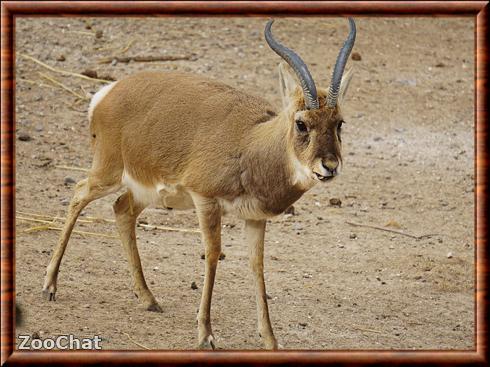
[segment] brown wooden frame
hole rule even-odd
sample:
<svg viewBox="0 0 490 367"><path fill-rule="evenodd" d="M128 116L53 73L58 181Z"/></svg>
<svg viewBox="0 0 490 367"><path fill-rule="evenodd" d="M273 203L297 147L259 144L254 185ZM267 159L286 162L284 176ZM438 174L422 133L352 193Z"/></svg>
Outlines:
<svg viewBox="0 0 490 367"><path fill-rule="evenodd" d="M147 364L158 365L194 364L205 365L230 364L314 364L318 365L339 364L413 365L430 363L436 365L489 365L489 356L487 342L488 324L485 317L488 303L488 274L487 229L484 218L487 209L488 139L487 114L488 86L488 1L362 1L340 2L316 1L225 1L174 1L149 3L115 1L111 2L68 1L64 2L6 1L1 4L1 227L1 365L80 365L84 364L139 365ZM476 21L475 42L475 113L475 171L476 175L475 208L476 320L475 332L477 349L468 351L298 351L182 351L28 351L15 351L14 315L15 311L15 257L15 110L14 106L15 76L14 51L15 17L32 16L191 16L294 16L345 15L380 16L460 16L471 17Z"/></svg>

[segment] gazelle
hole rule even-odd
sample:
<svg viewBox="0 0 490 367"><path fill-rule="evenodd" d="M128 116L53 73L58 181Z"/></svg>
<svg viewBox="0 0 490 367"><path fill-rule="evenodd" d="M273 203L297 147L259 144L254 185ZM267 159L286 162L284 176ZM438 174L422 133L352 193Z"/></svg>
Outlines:
<svg viewBox="0 0 490 367"><path fill-rule="evenodd" d="M305 63L298 55L275 40L271 32L272 20L266 24L265 38L270 47L290 66L280 63L279 70L283 108L278 114L266 100L239 91L225 84L192 74L157 72L140 73L106 86L94 95L89 107L89 115L93 163L87 178L78 183L68 209L67 219L47 269L43 291L49 300L54 300L60 263L76 220L83 208L92 201L116 192L123 187L127 189L113 205L118 230L131 270L136 294L148 310L162 312L161 308L146 284L136 244L135 225L138 215L150 204L159 203L178 209L196 208L205 249L205 280L198 315L198 346L207 349L215 347L210 318L211 299L218 259L221 249L221 216L227 212L234 212L245 221L245 235L250 251L250 262L255 282L259 332L267 349L276 349L278 345L270 323L263 272L264 237L267 218L280 214L317 183L328 181L337 175L341 156L341 128L343 121L340 107L350 81L351 73L342 74L355 41L356 30L354 21L349 18L350 32L338 55L329 89L317 89Z"/></svg>

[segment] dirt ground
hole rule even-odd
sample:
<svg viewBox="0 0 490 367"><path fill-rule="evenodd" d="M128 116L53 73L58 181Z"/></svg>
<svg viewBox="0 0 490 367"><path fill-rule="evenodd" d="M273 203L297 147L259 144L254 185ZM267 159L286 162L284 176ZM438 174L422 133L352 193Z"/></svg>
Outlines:
<svg viewBox="0 0 490 367"><path fill-rule="evenodd" d="M362 58L348 62L356 71L343 112L346 122L343 132L344 170L340 176L326 185L317 185L295 204L296 215L281 215L271 220L267 227L265 267L271 317L279 343L287 349L473 349L474 343L474 23L470 18L357 18L358 34L355 50ZM194 349L197 345L196 313L202 288L204 271L200 234L138 228L139 249L147 281L165 312L146 312L133 294L127 263L118 238L73 234L61 266L56 303L41 298L44 271L60 232L45 229L46 224L20 218L38 218L29 213L64 217L73 189L72 180L84 179L85 173L59 166L88 168L91 162L87 116L88 100L82 100L46 78L52 78L83 97L96 92L103 84L48 70L20 54L29 55L57 69L79 73L89 69L118 80L139 70L175 70L206 74L248 92L259 94L280 107L277 74L278 56L268 48L262 36L266 18L63 18L17 18L16 110L17 138L16 205L17 212L16 273L17 300L24 310L25 321L16 334L38 334L42 338L60 334L101 335L103 349L141 349L135 342L153 349ZM255 300L246 248L242 241L243 222L231 215L223 220L223 248L227 257L219 263L212 308L213 329L220 349L262 349L256 326ZM277 19L273 30L276 37L298 52L309 66L318 86L327 86L336 55L349 29L344 18L312 18L308 19ZM198 228L196 214L149 207L140 218L141 222L184 229ZM99 59L117 56L194 55L196 60L99 64ZM111 219L115 194L88 205L81 219L92 217ZM78 223L76 229L114 236L117 232L113 223ZM424 237L419 239L366 227L353 227L346 222L367 224ZM341 199L341 207L329 205L331 197Z"/></svg>

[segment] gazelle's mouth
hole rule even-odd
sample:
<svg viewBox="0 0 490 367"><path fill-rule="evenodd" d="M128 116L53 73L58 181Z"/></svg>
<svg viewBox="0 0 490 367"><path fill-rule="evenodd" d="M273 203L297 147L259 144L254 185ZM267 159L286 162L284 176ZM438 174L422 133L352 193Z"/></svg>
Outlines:
<svg viewBox="0 0 490 367"><path fill-rule="evenodd" d="M328 181L334 178L335 176L331 174L328 176L324 176L316 172L314 172L315 175L318 180L323 181L323 182Z"/></svg>

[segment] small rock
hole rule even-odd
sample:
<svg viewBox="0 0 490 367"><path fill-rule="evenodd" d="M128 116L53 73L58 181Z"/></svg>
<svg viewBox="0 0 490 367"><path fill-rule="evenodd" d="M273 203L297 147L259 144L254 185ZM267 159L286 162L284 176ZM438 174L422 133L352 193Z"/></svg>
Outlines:
<svg viewBox="0 0 490 367"><path fill-rule="evenodd" d="M191 289L196 290L198 289L198 287L196 283L196 282L193 281L191 284Z"/></svg>
<svg viewBox="0 0 490 367"><path fill-rule="evenodd" d="M81 74L91 78L98 78L98 76L97 71L91 69L87 69L80 73Z"/></svg>
<svg viewBox="0 0 490 367"><path fill-rule="evenodd" d="M61 61L62 62L66 60L65 56L62 54L60 54L56 59L57 61Z"/></svg>
<svg viewBox="0 0 490 367"><path fill-rule="evenodd" d="M205 253L201 253L201 259L205 259Z"/></svg>
<svg viewBox="0 0 490 367"><path fill-rule="evenodd" d="M32 333L31 336L32 339L40 339L40 337L39 332L36 331Z"/></svg>
<svg viewBox="0 0 490 367"><path fill-rule="evenodd" d="M330 205L333 206L341 207L341 205L342 203L340 199L336 198L331 198L329 201Z"/></svg>
<svg viewBox="0 0 490 367"><path fill-rule="evenodd" d="M293 226L293 230L298 231L299 231L303 230L303 226L302 225L298 223L294 223Z"/></svg>
<svg viewBox="0 0 490 367"><path fill-rule="evenodd" d="M101 30L97 30L95 33L95 38L99 39L102 38L103 34L103 31Z"/></svg>
<svg viewBox="0 0 490 367"><path fill-rule="evenodd" d="M357 239L357 235L355 233L351 233L349 237L351 239Z"/></svg>
<svg viewBox="0 0 490 367"><path fill-rule="evenodd" d="M453 253L452 252L448 252L447 257L448 259L449 257L449 259L453 257Z"/></svg>
<svg viewBox="0 0 490 367"><path fill-rule="evenodd" d="M77 182L74 179L68 176L64 178L64 185L68 186L69 185L75 184Z"/></svg>
<svg viewBox="0 0 490 367"><path fill-rule="evenodd" d="M61 201L61 205L66 206L68 206L70 202L68 199L64 199Z"/></svg>
<svg viewBox="0 0 490 367"><path fill-rule="evenodd" d="M32 139L32 138L28 133L22 132L18 134L18 140L23 141L31 141Z"/></svg>
<svg viewBox="0 0 490 367"><path fill-rule="evenodd" d="M113 59L111 63L111 66L116 66L118 62L117 59Z"/></svg>
<svg viewBox="0 0 490 367"><path fill-rule="evenodd" d="M303 328L307 326L307 323L301 322L300 321L299 326L303 327Z"/></svg>
<svg viewBox="0 0 490 367"><path fill-rule="evenodd" d="M357 52L353 52L351 55L351 59L355 61L361 61L362 59L361 54Z"/></svg>
<svg viewBox="0 0 490 367"><path fill-rule="evenodd" d="M273 299L272 295L271 297L267 292L266 294L266 298L269 300Z"/></svg>
<svg viewBox="0 0 490 367"><path fill-rule="evenodd" d="M401 84L404 85L415 87L417 85L417 81L414 79L396 79L396 82Z"/></svg>
<svg viewBox="0 0 490 367"><path fill-rule="evenodd" d="M295 215L295 207L292 205L288 207L284 213L285 214Z"/></svg>
<svg viewBox="0 0 490 367"><path fill-rule="evenodd" d="M445 64L441 62L438 63L434 66L440 68L442 67L445 67Z"/></svg>

